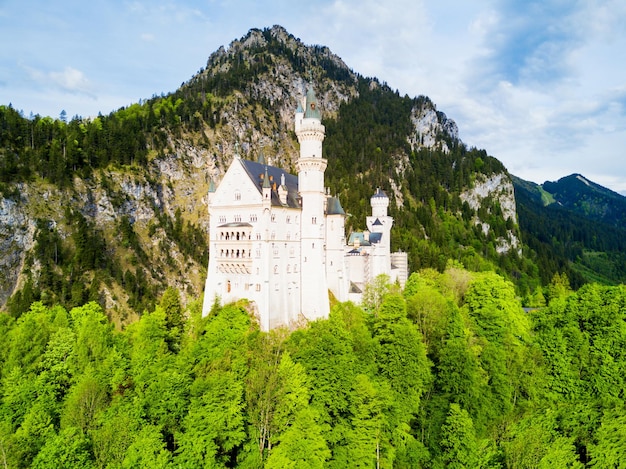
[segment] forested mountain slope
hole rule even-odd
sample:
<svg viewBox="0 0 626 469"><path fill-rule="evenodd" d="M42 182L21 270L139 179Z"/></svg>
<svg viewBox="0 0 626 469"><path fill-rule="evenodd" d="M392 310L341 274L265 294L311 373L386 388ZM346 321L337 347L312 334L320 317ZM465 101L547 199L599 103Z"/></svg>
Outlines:
<svg viewBox="0 0 626 469"><path fill-rule="evenodd" d="M549 182L539 185L513 177L522 238L532 250L528 253L535 256L537 264L544 266L542 270L544 284L551 279L546 274L565 271L575 287L587 281L613 284L626 283L626 226L624 219L626 212L626 198L592 182L580 175L572 175L555 182Z"/></svg>
<svg viewBox="0 0 626 469"><path fill-rule="evenodd" d="M130 311L149 310L166 286L174 286L187 298L200 296L207 256L206 241L207 214L205 197L210 179L219 180L236 152L249 159L257 159L262 152L272 163L293 171L298 146L292 127L297 100L311 78L321 103L327 133L324 150L329 162L326 182L352 216L348 220L348 229L363 228L369 197L379 185L391 195L391 212L396 224L392 240L393 248L408 251L411 270L432 266L441 271L451 257L473 270L496 269L515 280L523 293L537 286L537 267L523 257L511 180L502 164L482 150L467 147L458 138L457 126L426 97L403 97L378 80L357 75L325 47L305 45L278 26L267 30L251 30L245 37L211 54L206 66L174 92L152 98L94 119L73 118L69 122L38 116L28 119L10 107L0 106L0 225L1 265L0 302L17 315L35 300L58 301L69 307L94 299L121 318Z"/></svg>

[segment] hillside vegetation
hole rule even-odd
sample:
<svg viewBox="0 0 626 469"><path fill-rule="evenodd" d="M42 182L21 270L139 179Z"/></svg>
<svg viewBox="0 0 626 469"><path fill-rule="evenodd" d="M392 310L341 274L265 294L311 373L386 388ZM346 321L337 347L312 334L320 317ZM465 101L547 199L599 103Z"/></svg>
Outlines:
<svg viewBox="0 0 626 469"><path fill-rule="evenodd" d="M75 307L89 300L97 301L117 323L130 323L137 313L153 309L156 299L169 285L179 290L185 299L201 295L208 253L206 195L210 179L219 181L236 152L254 161L262 152L272 163L292 171L299 151L293 129L294 109L311 75L321 104L327 132L324 150L329 162L326 181L331 191L339 196L348 214L348 229L363 229L369 198L379 186L390 194L394 225L392 247L408 252L411 270L429 267L442 271L448 259L456 259L471 270L496 270L514 281L522 295L534 291L540 282L535 261L523 255L510 179L501 163L482 150L467 147L457 137L455 125L427 97L403 97L375 79L358 76L325 47L304 45L279 27L254 31L211 55L206 67L174 91L89 120L78 116L70 120L23 116L10 106L0 106L0 244L6 254L0 260L0 305L16 316L27 310L32 301ZM481 185L492 191L478 195L474 187Z"/></svg>
<svg viewBox="0 0 626 469"><path fill-rule="evenodd" d="M199 302L182 307L177 291L168 289L156 307L122 332L116 331L95 302L69 310L36 302L17 320L0 315L0 373L3 398L0 402L0 461L7 468L173 467L304 467L507 468L540 467L618 467L626 456L624 392L626 289L589 284L573 293L564 277L556 277L549 287L548 307L525 314L511 283L494 273L471 273L451 264L442 274L432 269L412 274L403 293L382 278L366 292L365 310L348 303L334 305L329 319L317 321L295 331L261 332L243 302L215 308L209 316L201 319Z"/></svg>

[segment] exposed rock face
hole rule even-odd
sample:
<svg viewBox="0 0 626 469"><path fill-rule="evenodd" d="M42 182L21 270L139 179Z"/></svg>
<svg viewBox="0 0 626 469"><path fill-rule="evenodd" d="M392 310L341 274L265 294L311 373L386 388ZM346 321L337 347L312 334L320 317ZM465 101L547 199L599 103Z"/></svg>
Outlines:
<svg viewBox="0 0 626 469"><path fill-rule="evenodd" d="M516 206L513 183L508 175L504 173L499 173L488 177L477 177L473 187L470 189L460 194L461 200L468 203L472 209L477 210L487 201L496 201L500 209L504 220L511 220L517 224L517 219ZM508 230L508 237L498 237L496 251L500 254L507 253L514 249L520 254L521 246L520 242L514 232ZM481 227L485 235L491 230L489 224L481 220L477 217L474 222Z"/></svg>
<svg viewBox="0 0 626 469"><path fill-rule="evenodd" d="M23 265L26 253L32 248L35 228L34 221L28 217L21 208L21 203L10 198L0 198L0 254L0 300L1 307L13 292Z"/></svg>
<svg viewBox="0 0 626 469"><path fill-rule="evenodd" d="M168 272L172 275L171 284L178 286L184 299L189 294L198 297L201 292L204 265L200 266L181 253L179 246L169 240L164 230L158 230L149 238L146 228L163 214L173 220L176 210L182 211L182 218L202 228L208 222L206 215L206 193L208 189L208 177L205 150L186 147L185 152L169 154L159 159L152 160L145 172L139 173L120 170L97 171L89 180L75 178L72 189L62 189L39 182L19 185L20 199L0 197L0 298L0 307L4 306L13 292L23 284L22 278L25 259L34 249L36 242L36 223L38 219L50 221L50 228L55 230L63 240L71 236L74 227L66 224L64 210L78 211L105 235L110 256L119 256L121 251L118 225L122 217L127 216L138 235L149 262L156 272ZM173 265L166 265L163 253L165 246ZM106 305L113 304L110 291L105 288ZM39 271L38 259L34 258L31 271L35 273Z"/></svg>
<svg viewBox="0 0 626 469"><path fill-rule="evenodd" d="M447 117L443 112L437 111L433 103L426 98L424 99L418 99L418 104L414 106L411 112L411 120L415 129L415 133L409 136L409 140L412 150L420 148L434 149L436 148L448 153L449 149L446 138L453 140L458 140L458 128L455 122Z"/></svg>

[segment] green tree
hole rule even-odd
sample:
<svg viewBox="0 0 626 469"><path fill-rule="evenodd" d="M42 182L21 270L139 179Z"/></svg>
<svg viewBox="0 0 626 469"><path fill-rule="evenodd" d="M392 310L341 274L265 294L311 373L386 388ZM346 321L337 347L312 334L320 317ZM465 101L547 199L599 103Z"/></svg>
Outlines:
<svg viewBox="0 0 626 469"><path fill-rule="evenodd" d="M452 403L442 429L441 446L443 452L442 456L446 467L453 469L478 468L478 445L472 420L467 411L459 406L458 404Z"/></svg>
<svg viewBox="0 0 626 469"><path fill-rule="evenodd" d="M36 469L47 469L51 468L68 469L91 469L96 467L91 454L91 445L88 437L77 428L69 427L49 439L34 459L31 468Z"/></svg>
<svg viewBox="0 0 626 469"><path fill-rule="evenodd" d="M278 371L281 386L277 397L278 405L274 416L275 426L279 431L274 435L265 467L269 468L323 468L331 455L318 422L318 415L309 404L309 390L306 382L307 378L303 366L294 362L286 351L282 356Z"/></svg>
<svg viewBox="0 0 626 469"><path fill-rule="evenodd" d="M606 412L596 434L597 442L589 446L589 454L591 459L590 466L596 468L616 468L621 469L626 468L626 413L623 408L619 408L614 411Z"/></svg>

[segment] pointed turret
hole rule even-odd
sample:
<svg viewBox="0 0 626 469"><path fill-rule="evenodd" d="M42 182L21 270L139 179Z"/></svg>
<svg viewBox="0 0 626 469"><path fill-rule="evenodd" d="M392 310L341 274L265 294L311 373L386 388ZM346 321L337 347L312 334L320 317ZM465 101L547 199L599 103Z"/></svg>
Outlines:
<svg viewBox="0 0 626 469"><path fill-rule="evenodd" d="M306 106L304 116L305 118L309 118L321 120L321 113L315 93L312 86L310 84L306 96Z"/></svg>

